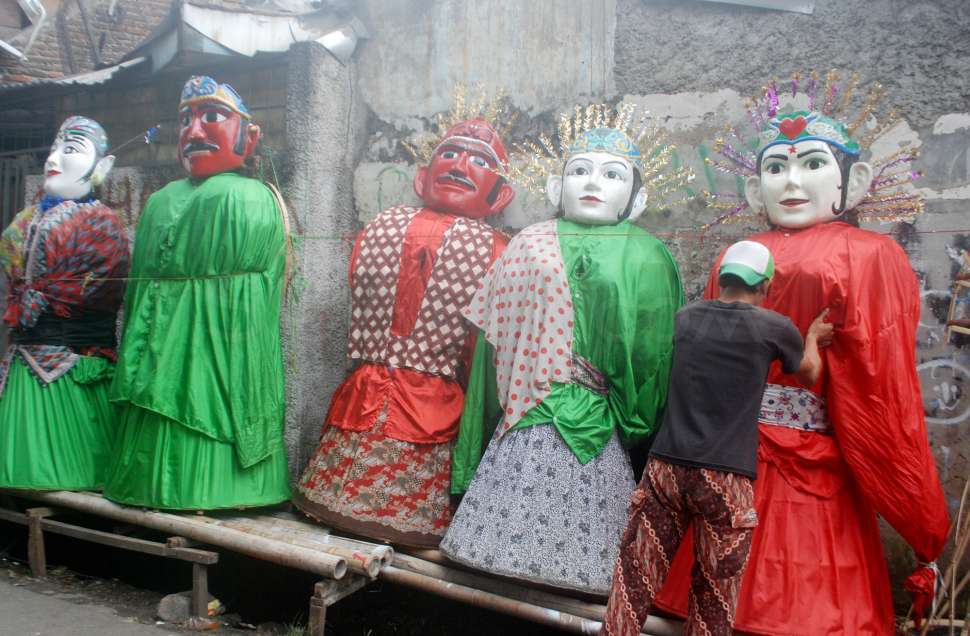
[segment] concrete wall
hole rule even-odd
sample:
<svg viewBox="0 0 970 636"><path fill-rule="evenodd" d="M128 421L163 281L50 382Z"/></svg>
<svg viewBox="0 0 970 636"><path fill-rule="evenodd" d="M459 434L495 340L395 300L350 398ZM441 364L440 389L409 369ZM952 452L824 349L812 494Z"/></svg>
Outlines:
<svg viewBox="0 0 970 636"><path fill-rule="evenodd" d="M615 79L618 93L644 104L668 121L685 160L700 169L701 187L714 191L734 190L733 182L716 178L701 162L724 119L740 124L742 97L754 93L769 77L789 78L792 71L837 68L860 73L862 86L878 80L889 90L889 101L905 119L893 133L888 147L910 144L923 152L919 166L927 175L917 183L927 197L926 213L911 224L884 224L869 229L892 234L905 248L922 283L925 301L917 351L930 440L952 511L956 510L968 470L970 415L970 361L962 339L947 343L944 325L954 279L963 250L970 247L970 157L970 77L966 72L970 58L970 6L958 0L926 2L883 0L817 0L814 15L741 8L712 3L618 0ZM715 246L744 233L739 227L727 226L720 231L721 239L704 245L687 232L675 232L668 240L688 279L688 289L697 292ZM884 533L893 573L897 581L910 567L910 550L888 527ZM685 229L710 216L706 210L687 215Z"/></svg>
<svg viewBox="0 0 970 636"><path fill-rule="evenodd" d="M970 5L960 0L816 0L813 15L677 0L617 0L613 2L545 1L511 4L497 0L472 3L400 1L366 3L374 38L359 52L360 90L370 111L365 149L354 175L355 204L361 223L393 203L416 201L410 184L415 169L400 143L428 127L429 116L448 107L452 81L483 82L489 87L506 87L520 116L510 135L514 140L551 127L557 113L580 101L630 101L650 110L678 147L678 160L696 170L695 191L738 192L738 183L717 175L702 162L725 123L744 124L744 100L772 77L787 78L794 71L839 69L860 72L862 88L881 81L904 120L885 143L919 147L923 155L919 166L927 175L919 184L927 198L927 212L915 222L871 226L873 230L892 234L905 248L922 283L925 300L918 354L930 439L953 512L968 473L970 414L970 361L962 340L947 342L944 323L958 261L970 242L970 73ZM723 246L753 231L754 226L728 225L702 235L697 229L715 215L701 203L693 203L677 213L646 216L641 223L667 241L681 268L689 296L698 297L714 257ZM551 214L542 202L523 194L495 223L513 230ZM907 573L911 564L909 550L889 528L885 535L895 578Z"/></svg>

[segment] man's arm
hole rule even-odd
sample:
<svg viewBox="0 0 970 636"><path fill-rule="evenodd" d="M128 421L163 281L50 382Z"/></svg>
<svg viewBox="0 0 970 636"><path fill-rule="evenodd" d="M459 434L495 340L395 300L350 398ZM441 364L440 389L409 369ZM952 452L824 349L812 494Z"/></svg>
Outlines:
<svg viewBox="0 0 970 636"><path fill-rule="evenodd" d="M834 328L832 324L824 321L828 313L827 307L816 318L810 326L806 337L803 358L795 376L804 386L811 387L817 383L822 367L822 362L818 347L828 345L831 341Z"/></svg>

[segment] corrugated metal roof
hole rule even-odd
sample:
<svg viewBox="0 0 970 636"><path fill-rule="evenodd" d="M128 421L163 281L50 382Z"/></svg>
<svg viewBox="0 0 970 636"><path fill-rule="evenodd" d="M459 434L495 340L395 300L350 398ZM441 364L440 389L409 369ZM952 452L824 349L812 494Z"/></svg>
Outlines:
<svg viewBox="0 0 970 636"><path fill-rule="evenodd" d="M138 57L103 69L59 78L43 78L28 82L5 84L0 87L0 94L10 91L43 86L54 86L59 85L63 86L76 85L97 85L107 81L122 70L134 67L146 61L147 57Z"/></svg>

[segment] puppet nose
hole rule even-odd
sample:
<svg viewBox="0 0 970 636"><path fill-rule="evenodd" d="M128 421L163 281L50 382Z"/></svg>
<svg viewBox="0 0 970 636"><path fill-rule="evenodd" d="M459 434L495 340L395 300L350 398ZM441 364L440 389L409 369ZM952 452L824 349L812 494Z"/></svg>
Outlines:
<svg viewBox="0 0 970 636"><path fill-rule="evenodd" d="M205 136L201 123L201 118L193 115L188 126L187 133L188 138L193 139L204 138Z"/></svg>

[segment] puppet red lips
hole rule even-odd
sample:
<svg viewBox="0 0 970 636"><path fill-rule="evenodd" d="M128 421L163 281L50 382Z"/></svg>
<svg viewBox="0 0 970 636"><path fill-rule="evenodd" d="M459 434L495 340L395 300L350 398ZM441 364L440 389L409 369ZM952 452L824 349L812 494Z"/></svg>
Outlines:
<svg viewBox="0 0 970 636"><path fill-rule="evenodd" d="M599 198L593 195L587 195L579 199L582 201L597 203L603 203L603 201Z"/></svg>
<svg viewBox="0 0 970 636"><path fill-rule="evenodd" d="M51 177L56 176L61 174L61 172L57 170L53 169L46 171L46 177Z"/></svg>
<svg viewBox="0 0 970 636"><path fill-rule="evenodd" d="M780 204L787 207L795 207L810 202L806 199L791 198L780 201Z"/></svg>

